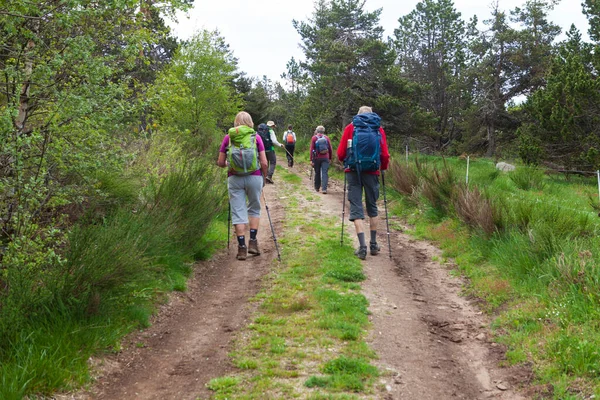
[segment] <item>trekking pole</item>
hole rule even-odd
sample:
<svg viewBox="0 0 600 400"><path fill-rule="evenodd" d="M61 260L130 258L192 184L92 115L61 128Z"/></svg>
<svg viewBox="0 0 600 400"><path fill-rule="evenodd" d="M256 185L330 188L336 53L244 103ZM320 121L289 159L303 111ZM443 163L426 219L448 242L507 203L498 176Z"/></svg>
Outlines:
<svg viewBox="0 0 600 400"><path fill-rule="evenodd" d="M269 208L266 201L266 197L263 190L262 195L263 193L263 199L268 217L269 222L275 246L277 253L277 257L280 262L281 258L279 249L274 229L271 219L270 215Z"/></svg>
<svg viewBox="0 0 600 400"><path fill-rule="evenodd" d="M392 254L390 238L389 222L388 217L387 201L386 194L384 173L383 169L381 172L383 189L384 201L385 213L386 219L386 223L387 239L388 243L389 255L390 259L392 259Z"/></svg>
<svg viewBox="0 0 600 400"><path fill-rule="evenodd" d="M344 171L344 187L343 202L342 221L341 237L340 242L342 247L343 246L344 228L345 214L346 194L347 183L347 179L346 177L347 175Z"/></svg>
<svg viewBox="0 0 600 400"><path fill-rule="evenodd" d="M229 201L228 204L228 218L227 237L227 246L228 252L229 254L230 244L230 238L231 220L231 205Z"/></svg>

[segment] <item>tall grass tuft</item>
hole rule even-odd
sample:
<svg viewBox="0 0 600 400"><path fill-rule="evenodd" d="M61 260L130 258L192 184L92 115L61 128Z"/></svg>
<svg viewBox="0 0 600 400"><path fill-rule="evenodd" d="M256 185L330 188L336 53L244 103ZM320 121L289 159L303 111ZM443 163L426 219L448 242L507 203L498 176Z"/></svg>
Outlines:
<svg viewBox="0 0 600 400"><path fill-rule="evenodd" d="M394 189L403 195L407 196L409 198L413 197L419 185L419 176L414 168L406 166L394 161L392 161L389 168L388 173L391 179L391 184Z"/></svg>
<svg viewBox="0 0 600 400"><path fill-rule="evenodd" d="M544 172L538 168L524 166L520 166L513 171L509 173L509 177L515 184L519 189L526 190L543 190L546 185Z"/></svg>
<svg viewBox="0 0 600 400"><path fill-rule="evenodd" d="M419 175L422 179L422 183L421 194L438 213L447 215L452 206L454 194L457 182L457 176L445 160L440 168L435 165L431 167L426 164L421 162L417 159L415 163Z"/></svg>
<svg viewBox="0 0 600 400"><path fill-rule="evenodd" d="M500 207L492 202L492 200L483 195L481 191L476 187L471 189L464 185L457 187L453 201L455 211L458 217L468 226L472 228L479 228L489 237L495 233L503 230L502 216Z"/></svg>

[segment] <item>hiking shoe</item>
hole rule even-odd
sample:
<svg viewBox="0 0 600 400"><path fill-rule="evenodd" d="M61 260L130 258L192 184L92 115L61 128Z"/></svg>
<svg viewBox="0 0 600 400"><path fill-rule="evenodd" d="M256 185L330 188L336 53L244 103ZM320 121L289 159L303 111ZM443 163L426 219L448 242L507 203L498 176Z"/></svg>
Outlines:
<svg viewBox="0 0 600 400"><path fill-rule="evenodd" d="M325 189L326 190L322 190L322 194L327 194L327 190Z"/></svg>
<svg viewBox="0 0 600 400"><path fill-rule="evenodd" d="M236 256L236 259L239 260L246 260L247 256L248 248L245 246L239 246L238 244L238 252Z"/></svg>
<svg viewBox="0 0 600 400"><path fill-rule="evenodd" d="M254 240L250 239L248 247L248 253L250 254L259 255L261 254L259 249L258 247L258 243L256 239Z"/></svg>
<svg viewBox="0 0 600 400"><path fill-rule="evenodd" d="M367 255L367 247L365 246L361 246L356 250L354 254L360 259L363 260L365 260Z"/></svg>
<svg viewBox="0 0 600 400"><path fill-rule="evenodd" d="M380 252L381 248L377 243L370 243L370 254L372 255L376 255Z"/></svg>
<svg viewBox="0 0 600 400"><path fill-rule="evenodd" d="M267 183L273 184L275 182L271 179L273 178L268 176L265 178Z"/></svg>

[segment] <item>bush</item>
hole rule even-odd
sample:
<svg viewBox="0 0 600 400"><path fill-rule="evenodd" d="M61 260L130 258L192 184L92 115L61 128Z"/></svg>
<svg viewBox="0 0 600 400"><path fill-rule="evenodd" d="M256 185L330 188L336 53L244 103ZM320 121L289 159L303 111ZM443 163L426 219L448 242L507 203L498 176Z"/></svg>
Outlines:
<svg viewBox="0 0 600 400"><path fill-rule="evenodd" d="M225 184L218 182L218 175L204 159L185 164L147 187L137 198L137 204L132 204L129 191L115 184L125 201L108 214L102 219L81 220L89 224L76 226L68 236L63 257L45 248L43 242L36 247L30 243L28 252L23 254L19 240L13 241L9 250L4 254L0 298L0 362L4 369L18 371L22 365L27 365L32 372L24 376L18 393L0 381L0 397L29 393L32 388L60 388L69 383L65 380L78 369L85 369L85 362L65 365L61 377L50 383L45 380L48 374L40 373L46 365L64 365L61 360L80 359L86 360L95 349L91 346L56 349L52 346L63 346L55 320L67 321L71 327L70 340L74 343L98 343L104 347L108 337L114 338L113 331L130 329L137 324L145 325L151 313L152 303L158 293L180 288L182 280L191 270L189 265L200 248L201 239L209 225L225 204ZM35 332L35 337L44 343L44 351L23 351L30 343L19 339L28 332Z"/></svg>

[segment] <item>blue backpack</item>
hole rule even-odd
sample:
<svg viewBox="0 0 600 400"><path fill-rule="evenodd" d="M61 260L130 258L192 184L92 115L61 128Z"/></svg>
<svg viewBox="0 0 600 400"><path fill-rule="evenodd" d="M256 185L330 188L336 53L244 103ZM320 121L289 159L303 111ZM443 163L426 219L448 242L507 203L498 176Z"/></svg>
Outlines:
<svg viewBox="0 0 600 400"><path fill-rule="evenodd" d="M329 146L328 141L325 135L320 136L318 134L315 143L315 152L318 154L328 154L329 152Z"/></svg>
<svg viewBox="0 0 600 400"><path fill-rule="evenodd" d="M352 142L352 146L344 161L345 167L357 172L372 171L376 171L380 168L381 136L380 129L381 118L375 113L358 114L354 117L352 123L354 127Z"/></svg>

